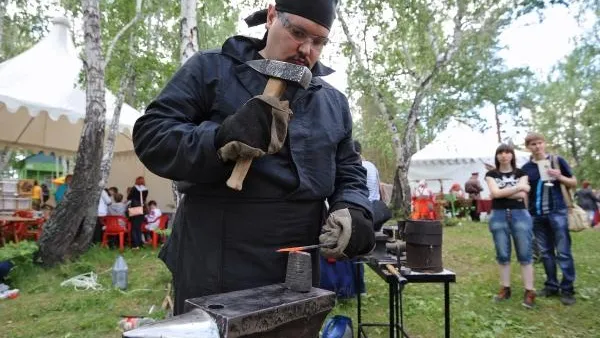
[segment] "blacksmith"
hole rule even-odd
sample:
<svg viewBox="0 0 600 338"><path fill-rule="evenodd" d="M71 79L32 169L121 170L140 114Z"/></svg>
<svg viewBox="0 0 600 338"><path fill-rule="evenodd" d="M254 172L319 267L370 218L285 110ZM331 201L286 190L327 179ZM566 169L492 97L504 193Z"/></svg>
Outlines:
<svg viewBox="0 0 600 338"><path fill-rule="evenodd" d="M184 299L284 282L287 255L275 252L276 248L326 243L334 246L330 249L320 249L323 256L341 259L368 253L374 248L372 217L366 184L366 171L353 147L352 124L347 97L320 78L334 71L318 62L335 18L336 0L277 0L267 10L259 11L245 21L251 26L265 24L267 31L263 39L234 36L226 40L220 49L197 53L183 65L135 124L133 137L136 153L149 170L160 176L179 182L180 191L185 194L176 215L175 230L160 255L174 275L175 293L175 315L183 312ZM268 78L246 65L246 61L263 58L304 65L311 70L313 77L307 90L290 83L281 100L261 97ZM254 159L241 191L232 190L225 185L235 163L224 159L235 158L234 148L223 146L234 141L264 151L265 155ZM294 112L286 133L276 135L277 141L269 143L272 123L288 123L282 120L273 121L272 109ZM313 252L313 271L318 273L318 252ZM325 199L332 208L325 208ZM319 283L315 274L313 284Z"/></svg>

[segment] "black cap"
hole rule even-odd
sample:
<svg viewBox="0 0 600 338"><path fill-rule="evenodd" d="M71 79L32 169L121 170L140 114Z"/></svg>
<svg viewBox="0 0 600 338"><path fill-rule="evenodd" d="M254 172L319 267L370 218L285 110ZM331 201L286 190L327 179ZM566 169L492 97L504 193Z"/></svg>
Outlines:
<svg viewBox="0 0 600 338"><path fill-rule="evenodd" d="M277 11L284 12L300 16L315 22L330 30L336 15L336 8L338 4L338 0L276 0L275 7ZM266 23L267 19L267 10L265 9L256 12L247 17L245 21L249 27L251 27Z"/></svg>

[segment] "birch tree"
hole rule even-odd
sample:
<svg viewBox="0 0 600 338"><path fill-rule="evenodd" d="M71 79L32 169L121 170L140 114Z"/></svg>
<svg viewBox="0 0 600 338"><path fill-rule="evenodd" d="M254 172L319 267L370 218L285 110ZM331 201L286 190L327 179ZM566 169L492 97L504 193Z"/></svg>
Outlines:
<svg viewBox="0 0 600 338"><path fill-rule="evenodd" d="M52 216L44 226L44 230L40 239L40 256L44 264L50 266L79 255L87 250L96 222L96 217L89 217L96 214L100 190L98 184L100 180L100 166L102 158L102 148L105 132L105 111L104 62L101 46L100 15L99 0L83 0L84 23L83 27L85 43L85 58L84 64L87 83L86 92L86 114L72 181L64 199L53 212Z"/></svg>
<svg viewBox="0 0 600 338"><path fill-rule="evenodd" d="M181 0L180 4L181 6L180 31L180 65L182 65L192 56L198 51L198 38L197 15L197 0ZM176 181L172 181L172 190L175 203L175 208L177 208L182 197L178 190Z"/></svg>
<svg viewBox="0 0 600 338"><path fill-rule="evenodd" d="M183 65L192 55L198 51L198 43L197 10L197 0L181 0L181 14L180 25L181 29L180 33L181 49L181 65Z"/></svg>
<svg viewBox="0 0 600 338"><path fill-rule="evenodd" d="M467 52L468 47L487 48L494 43L500 29L507 24L510 6L509 1L461 0L447 2L415 1L408 3L404 1L390 1L386 3L368 0L364 1L347 1L344 11L338 8L338 14L347 38L346 53L352 57L350 81L350 86L361 93L369 96L377 110L378 116L386 122L393 146L396 162L392 202L394 207L407 214L410 209L410 187L407 176L411 157L414 152L417 126L423 106L430 97L432 88L438 85L440 77L455 60L458 54ZM362 18L353 17L352 31L346 21L350 13L362 13ZM375 44L369 46L367 40L376 39ZM362 34L362 44L356 39Z"/></svg>
<svg viewBox="0 0 600 338"><path fill-rule="evenodd" d="M533 85L533 73L527 68L520 68L508 69L504 64L502 59L494 57L489 64L484 65L482 70L479 74L479 79L472 84L475 89L474 100L476 104L475 110L479 111L488 104L494 111L494 126L496 133L498 143L507 141L503 135L505 132L506 124L510 123L514 126L518 126L525 127L526 121L522 118L521 113L524 107L529 107L531 103L529 92Z"/></svg>
<svg viewBox="0 0 600 338"><path fill-rule="evenodd" d="M129 42L127 50L129 54L128 60L126 62L126 68L122 76L119 90L117 94L116 101L114 109L113 118L109 127L108 134L104 147L101 165L101 179L99 185L100 190L105 188L110 174L116 138L119 131L119 123L121 111L125 97L125 91L131 88L130 84L133 76L132 67L132 58L135 36L131 33L129 37ZM134 17L124 26L117 33L109 46L107 52L107 56L104 64L105 68L109 64L115 47L124 33L142 19L142 0L136 0L136 9Z"/></svg>

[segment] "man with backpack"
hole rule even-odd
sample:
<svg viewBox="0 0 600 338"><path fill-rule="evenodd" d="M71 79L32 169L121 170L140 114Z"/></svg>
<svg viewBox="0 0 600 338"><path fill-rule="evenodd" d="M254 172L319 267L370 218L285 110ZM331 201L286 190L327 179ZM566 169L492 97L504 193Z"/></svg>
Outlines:
<svg viewBox="0 0 600 338"><path fill-rule="evenodd" d="M577 181L567 161L559 156L546 154L544 136L538 133L529 133L525 139L525 144L532 154L531 159L522 168L528 175L531 188L529 194L529 210L533 219L535 237L539 248L546 275L546 281L542 290L536 293L540 297L560 297L561 302L565 305L571 305L576 302L574 294L575 269L573 257L571 251L571 239L569 231L567 206L563 198L560 185L563 184L569 188L577 187ZM563 276L562 282L558 282L556 264L561 268Z"/></svg>

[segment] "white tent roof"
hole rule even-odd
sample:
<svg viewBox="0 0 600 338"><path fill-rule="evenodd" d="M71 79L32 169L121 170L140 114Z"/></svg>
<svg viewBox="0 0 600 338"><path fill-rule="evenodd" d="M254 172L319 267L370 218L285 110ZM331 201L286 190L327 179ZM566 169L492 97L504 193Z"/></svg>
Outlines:
<svg viewBox="0 0 600 338"><path fill-rule="evenodd" d="M483 196L485 197L488 193L484 177L486 171L484 163L493 165L495 151L499 144L494 135L479 133L463 123L452 121L444 131L437 135L431 143L412 156L408 176L411 183L424 179L428 181L429 187L435 192L439 192L442 188L439 180L443 180L443 189L446 194L452 183L459 183L462 187L472 172L478 172L481 184L484 188ZM530 153L519 150L515 150L517 164L518 168L528 161Z"/></svg>
<svg viewBox="0 0 600 338"><path fill-rule="evenodd" d="M469 163L492 159L492 161L487 163L493 164L493 156L498 145L495 135L479 133L463 123L452 121L443 132L437 135L431 143L412 156L411 160L411 164L427 162L436 163ZM517 157L528 157L530 153L516 150Z"/></svg>
<svg viewBox="0 0 600 338"><path fill-rule="evenodd" d="M0 64L0 138L0 144L21 147L36 151L40 150L71 154L77 151L86 110L86 92L80 88L78 81L83 65L73 44L67 19L63 18L55 18L50 33L30 49L15 57ZM117 140L116 152L133 150L129 135L136 120L142 114L129 105L123 104L119 121L119 129L121 133ZM107 125L112 120L116 99L114 95L106 91L106 117Z"/></svg>

